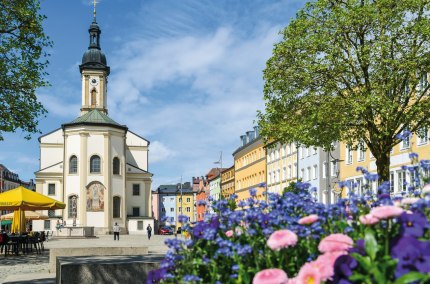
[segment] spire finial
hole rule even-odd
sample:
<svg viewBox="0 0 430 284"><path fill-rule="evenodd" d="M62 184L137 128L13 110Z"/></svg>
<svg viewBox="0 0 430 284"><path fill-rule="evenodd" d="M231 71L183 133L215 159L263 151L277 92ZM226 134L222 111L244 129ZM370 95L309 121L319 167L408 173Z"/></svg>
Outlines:
<svg viewBox="0 0 430 284"><path fill-rule="evenodd" d="M93 13L94 19L94 23L96 20L96 4L99 3L95 0L93 1L94 9Z"/></svg>

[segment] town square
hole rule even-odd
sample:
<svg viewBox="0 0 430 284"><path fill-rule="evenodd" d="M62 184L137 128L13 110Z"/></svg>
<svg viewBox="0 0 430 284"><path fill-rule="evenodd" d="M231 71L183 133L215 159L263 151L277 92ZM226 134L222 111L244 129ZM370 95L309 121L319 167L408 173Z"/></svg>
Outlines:
<svg viewBox="0 0 430 284"><path fill-rule="evenodd" d="M430 111L430 3L426 0L219 0L154 1L96 0L67 1L21 0L0 2L0 30L0 283L251 283L255 284L366 283L430 283Z"/></svg>

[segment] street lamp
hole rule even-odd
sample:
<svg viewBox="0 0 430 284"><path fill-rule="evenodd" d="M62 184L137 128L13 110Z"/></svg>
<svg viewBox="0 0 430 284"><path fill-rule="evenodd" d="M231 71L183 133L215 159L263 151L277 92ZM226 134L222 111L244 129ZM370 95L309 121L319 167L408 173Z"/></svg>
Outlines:
<svg viewBox="0 0 430 284"><path fill-rule="evenodd" d="M222 150L220 153L220 157L218 161L214 162L214 164L219 164L220 166L219 168L218 166L219 181L220 195L220 199L223 199L221 184L221 179L222 163Z"/></svg>

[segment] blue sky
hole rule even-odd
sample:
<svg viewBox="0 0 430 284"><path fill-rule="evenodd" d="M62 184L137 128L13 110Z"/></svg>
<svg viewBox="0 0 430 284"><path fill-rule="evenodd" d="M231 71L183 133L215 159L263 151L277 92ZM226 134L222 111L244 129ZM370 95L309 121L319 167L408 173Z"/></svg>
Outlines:
<svg viewBox="0 0 430 284"><path fill-rule="evenodd" d="M273 45L280 40L279 32L304 4L304 0L282 0L278 1L260 0L147 0L143 1L117 0L99 0L97 7L97 21L102 30L101 45L111 69L108 88L108 104L109 116L150 141L149 171L154 174L153 189L162 184L179 182L182 175L183 181L191 181L191 177L205 175L219 158L220 151L223 151L223 167L233 166L232 154L240 145L239 136L252 129L256 116L256 111L264 109L262 71L271 55ZM54 43L49 60L48 79L52 86L36 92L49 113L40 122L40 130L45 134L78 117L81 103L81 80L78 66L85 51L88 47L88 28L92 20L92 1L85 0L61 1L43 0L42 11L48 18L45 22L45 30ZM34 177L34 172L39 169L39 146L36 133L30 141L24 139L25 133L19 131L5 135L5 141L0 142L0 161L26 181Z"/></svg>

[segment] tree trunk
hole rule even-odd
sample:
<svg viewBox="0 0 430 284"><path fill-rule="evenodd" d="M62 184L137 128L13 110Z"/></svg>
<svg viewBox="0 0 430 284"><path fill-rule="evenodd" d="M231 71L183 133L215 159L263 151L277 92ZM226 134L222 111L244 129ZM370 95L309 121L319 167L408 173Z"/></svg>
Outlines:
<svg viewBox="0 0 430 284"><path fill-rule="evenodd" d="M384 147L376 154L378 155L374 155L376 160L377 172L379 176L379 184L380 184L385 181L390 181L390 155L391 149L388 147Z"/></svg>

